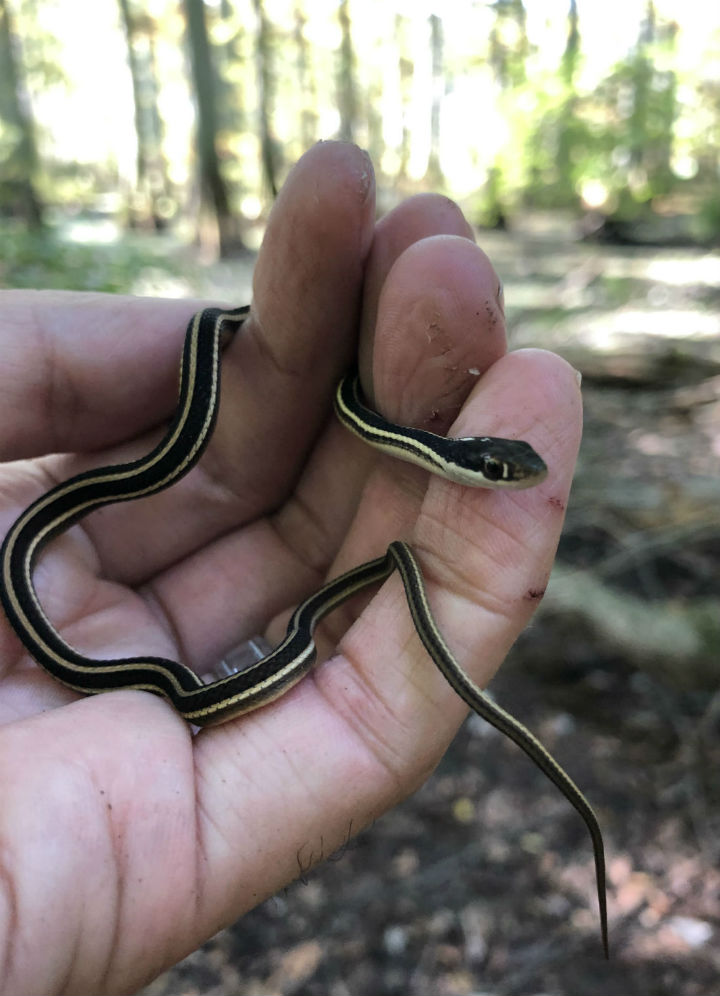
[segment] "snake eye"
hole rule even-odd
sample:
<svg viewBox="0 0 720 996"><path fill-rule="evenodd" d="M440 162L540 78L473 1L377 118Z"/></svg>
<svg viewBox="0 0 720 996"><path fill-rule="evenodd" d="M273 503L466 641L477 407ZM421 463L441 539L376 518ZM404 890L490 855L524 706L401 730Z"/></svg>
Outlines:
<svg viewBox="0 0 720 996"><path fill-rule="evenodd" d="M505 479L506 466L504 462L491 456L486 456L483 461L483 473L486 478L491 481L498 481Z"/></svg>

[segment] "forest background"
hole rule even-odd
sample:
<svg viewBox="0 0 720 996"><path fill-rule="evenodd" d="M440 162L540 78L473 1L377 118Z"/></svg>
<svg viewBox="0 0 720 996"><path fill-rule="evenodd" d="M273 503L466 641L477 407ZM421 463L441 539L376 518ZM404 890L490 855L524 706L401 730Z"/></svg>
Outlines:
<svg viewBox="0 0 720 996"><path fill-rule="evenodd" d="M447 3L439 14L427 3L272 0L164 0L85 3L81 0L0 0L0 214L29 228L54 227L82 215L105 216L119 229L172 229L183 236L215 238L222 254L258 246L270 202L292 163L313 141L334 136L367 147L378 170L382 209L417 189L440 189L459 201L475 224L496 228L533 209L588 213L621 225L685 214L687 226L676 233L706 244L719 238L720 75L717 50L720 15L711 4L627 1L616 18L611 5L553 0L524 6L521 0Z"/></svg>

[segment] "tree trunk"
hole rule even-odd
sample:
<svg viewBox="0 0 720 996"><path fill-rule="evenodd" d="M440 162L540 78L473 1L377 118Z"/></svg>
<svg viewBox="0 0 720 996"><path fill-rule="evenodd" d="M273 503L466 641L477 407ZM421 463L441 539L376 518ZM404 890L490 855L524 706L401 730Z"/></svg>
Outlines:
<svg viewBox="0 0 720 996"><path fill-rule="evenodd" d="M577 0L570 0L568 15L568 30L565 49L563 54L561 68L565 86L569 89L573 88L580 55L579 16L577 6Z"/></svg>
<svg viewBox="0 0 720 996"><path fill-rule="evenodd" d="M131 0L118 0L126 37L129 65L133 91L137 145L137 189L141 196L142 205L130 204L129 219L131 227L146 220L149 215L156 230L164 229L167 219L167 207L169 196L169 185L166 162L162 150L162 125L157 108L158 91L153 39L154 25L147 14L137 18L131 6ZM147 44L144 52L140 41L143 33L147 35Z"/></svg>
<svg viewBox="0 0 720 996"><path fill-rule="evenodd" d="M435 14L431 14L430 19L432 66L432 71L430 149L426 176L426 180L433 186L438 187L443 182L443 175L440 160L440 129L441 107L445 89L445 83L443 59L443 30L441 18Z"/></svg>
<svg viewBox="0 0 720 996"><path fill-rule="evenodd" d="M278 166L277 161L277 145L272 133L272 109L274 101L274 80L275 76L272 63L272 49L271 26L263 7L262 0L252 0L258 21L258 31L256 51L257 80L262 170L265 180L273 198L277 196L278 185L277 180Z"/></svg>
<svg viewBox="0 0 720 996"><path fill-rule="evenodd" d="M5 187L5 196L16 198L14 207L17 214L23 218L29 228L40 229L43 225L43 205L36 188L39 160L29 93L25 82L18 38L13 29L12 17L7 0L0 0L0 114L17 134L17 138L7 157L3 169L4 175L0 180L0 186Z"/></svg>
<svg viewBox="0 0 720 996"><path fill-rule="evenodd" d="M338 10L338 16L342 34L338 75L338 106L340 114L340 121L339 138L343 141L353 142L357 120L357 109L358 105L355 78L355 57L351 29L348 0L341 0Z"/></svg>
<svg viewBox="0 0 720 996"><path fill-rule="evenodd" d="M197 108L197 148L200 178L201 219L205 213L213 218L216 224L218 245L221 256L229 256L243 247L236 220L231 211L227 189L221 173L216 144L217 130L216 87L212 64L203 0L184 0L191 57L193 79Z"/></svg>
<svg viewBox="0 0 720 996"><path fill-rule="evenodd" d="M524 83L527 76L525 63L529 50L529 43L527 34L526 13L522 0L496 0L492 7L495 17L495 23L490 33L488 59L501 88L509 90Z"/></svg>
<svg viewBox="0 0 720 996"><path fill-rule="evenodd" d="M299 3L295 9L295 21L294 36L297 54L296 59L296 68L301 105L300 120L300 132L302 149L306 149L316 140L318 131L318 115L316 109L319 105L316 85L311 64L311 54L305 34L306 17Z"/></svg>
<svg viewBox="0 0 720 996"><path fill-rule="evenodd" d="M580 48L579 20L576 0L570 0L566 44L560 67L560 76L564 90L563 110L558 125L556 164L559 185L569 192L576 191L574 171L574 155L577 130L576 117L576 108L578 101L574 86L576 72L579 64ZM580 201L579 194L569 194L573 201L579 206Z"/></svg>
<svg viewBox="0 0 720 996"><path fill-rule="evenodd" d="M407 179L411 150L411 143L410 112L412 97L413 78L415 66L409 41L409 26L408 19L405 15L396 13L394 24L394 35L398 56L399 86L399 93L402 127L402 135L399 151L398 178Z"/></svg>

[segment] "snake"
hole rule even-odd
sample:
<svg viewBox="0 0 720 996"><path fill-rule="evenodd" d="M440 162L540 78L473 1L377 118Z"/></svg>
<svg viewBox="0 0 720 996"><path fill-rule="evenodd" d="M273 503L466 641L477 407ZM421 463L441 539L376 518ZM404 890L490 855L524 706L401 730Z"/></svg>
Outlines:
<svg viewBox="0 0 720 996"><path fill-rule="evenodd" d="M160 442L146 455L134 461L86 470L51 488L29 505L9 528L0 551L1 569L0 602L15 633L34 660L61 684L86 695L136 688L163 696L185 720L199 728L223 723L275 701L308 673L317 658L314 629L326 615L363 589L380 583L398 571L416 633L436 667L467 706L515 743L556 786L585 822L593 848L602 943L605 955L609 956L604 845L598 818L578 786L532 733L469 678L450 650L431 612L419 558L408 542L393 540L384 554L331 579L297 606L289 621L285 637L274 650L242 670L206 684L186 663L148 654L118 659L92 659L75 650L52 625L37 596L32 575L40 551L54 538L90 512L108 504L139 499L168 488L196 465L211 437L219 408L221 355L226 344L247 321L250 306L236 308L205 308L188 323L180 364L179 395L175 413ZM527 442L487 436L450 438L388 421L366 403L356 368L341 379L334 397L334 411L341 424L372 447L460 485L496 489L521 489L538 485L548 475L546 463Z"/></svg>

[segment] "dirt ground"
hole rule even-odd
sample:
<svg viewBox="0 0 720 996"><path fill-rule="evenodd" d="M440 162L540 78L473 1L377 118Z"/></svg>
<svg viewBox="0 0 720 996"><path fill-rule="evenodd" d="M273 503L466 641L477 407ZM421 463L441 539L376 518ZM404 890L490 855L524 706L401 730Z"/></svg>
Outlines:
<svg viewBox="0 0 720 996"><path fill-rule="evenodd" d="M578 816L520 752L474 716L466 722L434 776L420 791L352 840L341 851L219 935L144 990L144 995L339 996L438 994L488 996L719 996L720 987L720 694L716 689L666 681L590 631L582 620L543 613L517 645L491 686L499 702L524 721L570 771L597 811L604 831L608 860L612 960L604 961L599 938L592 857L586 831ZM720 591L720 517L717 512L720 387L707 371L640 387L585 379L586 428L573 503L558 558L568 569L595 569L620 552L647 527L648 508L641 515L631 500L649 485L692 479L699 489L710 486L705 518L701 496L681 542L651 544L611 577L613 587L657 603L717 599ZM719 286L669 287L675 305L709 294L720 312ZM506 257L508 300L525 278ZM676 405L691 380L700 402ZM671 517L651 522L654 531L677 526ZM611 458L616 471L610 487L605 469ZM502 262L505 242L494 247Z"/></svg>

